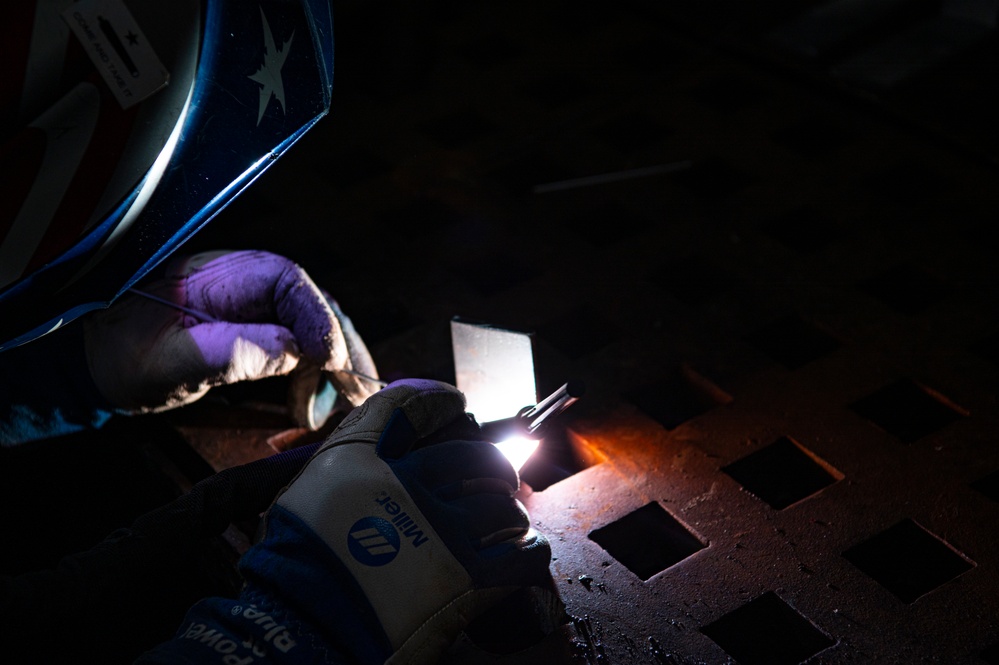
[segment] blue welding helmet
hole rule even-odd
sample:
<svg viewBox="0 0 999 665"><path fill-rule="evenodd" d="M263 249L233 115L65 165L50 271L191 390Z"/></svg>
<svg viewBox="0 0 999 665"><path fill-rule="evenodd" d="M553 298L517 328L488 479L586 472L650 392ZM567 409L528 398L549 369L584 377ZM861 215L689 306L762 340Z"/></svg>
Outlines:
<svg viewBox="0 0 999 665"><path fill-rule="evenodd" d="M3 41L4 69L0 76L0 160L3 186L0 195L0 350L20 345L66 324L90 310L106 307L201 228L329 111L332 77L332 21L329 0L25 0L5 8L7 24L32 26Z"/></svg>

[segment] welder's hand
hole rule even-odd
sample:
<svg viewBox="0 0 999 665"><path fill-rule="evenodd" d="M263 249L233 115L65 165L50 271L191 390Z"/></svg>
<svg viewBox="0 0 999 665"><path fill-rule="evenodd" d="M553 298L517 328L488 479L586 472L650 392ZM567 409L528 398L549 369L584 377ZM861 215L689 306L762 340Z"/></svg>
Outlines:
<svg viewBox="0 0 999 665"><path fill-rule="evenodd" d="M457 434L438 432L467 422L463 395L448 384L428 381L401 381L390 385L352 412L270 510L265 538L242 558L240 567L251 588L275 599L363 663L433 663L470 620L517 588L544 585L549 579L550 546L545 538L530 528L529 517L513 496L519 481L515 470L493 445L477 440L445 440Z"/></svg>
<svg viewBox="0 0 999 665"><path fill-rule="evenodd" d="M525 509L513 496L519 482L516 471L494 446L483 441L454 439L463 432L473 438L478 429L464 415L464 396L453 387L439 382L410 380L392 383L350 414L272 506L267 515L265 536L239 562L247 585L242 596L221 612L230 635L252 634L248 642L269 648L278 662L281 648L313 649L316 641L303 636L314 632L332 649L359 663L433 663L473 618L518 589L549 586L550 543L531 528ZM267 628L283 637L281 644L267 644Z"/></svg>
<svg viewBox="0 0 999 665"><path fill-rule="evenodd" d="M284 257L261 251L210 252L172 261L164 278L143 287L143 291L191 310L209 315L215 322L203 321L199 317L134 294L128 294L110 308L86 320L85 343L90 371L100 392L114 407L131 412L157 411L193 402L214 386L286 374L304 360L327 371L336 389L353 404L359 404L378 387L338 369L354 369L377 377L369 352L347 318L298 265Z"/></svg>

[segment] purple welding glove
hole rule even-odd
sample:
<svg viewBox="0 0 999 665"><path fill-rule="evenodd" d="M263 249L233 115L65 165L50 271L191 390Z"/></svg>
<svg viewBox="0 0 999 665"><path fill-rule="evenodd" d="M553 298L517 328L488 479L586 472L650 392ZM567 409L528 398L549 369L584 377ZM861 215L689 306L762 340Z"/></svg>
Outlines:
<svg viewBox="0 0 999 665"><path fill-rule="evenodd" d="M208 599L191 609L175 639L141 658L142 663L232 662L401 664L430 665L437 660L470 621L520 589L550 587L550 546L545 537L532 529L524 507L512 496L519 482L516 471L492 444L476 439L478 428L464 413L464 396L450 385L432 381L407 380L390 384L349 415L269 509L263 539L243 556L239 565L247 584L238 600Z"/></svg>
<svg viewBox="0 0 999 665"><path fill-rule="evenodd" d="M135 413L165 410L195 401L214 386L287 374L304 361L327 371L334 386L352 404L361 404L379 386L339 370L352 369L377 377L370 354L349 320L298 265L286 258L263 251L210 252L171 261L164 278L142 287L143 292L185 308L187 312L133 293L85 322L85 346L90 371L100 393L117 409Z"/></svg>

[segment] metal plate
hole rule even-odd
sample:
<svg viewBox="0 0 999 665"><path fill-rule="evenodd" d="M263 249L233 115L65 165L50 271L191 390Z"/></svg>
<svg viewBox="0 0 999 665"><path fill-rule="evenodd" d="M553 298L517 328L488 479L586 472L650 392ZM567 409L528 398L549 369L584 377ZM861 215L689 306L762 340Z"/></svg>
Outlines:
<svg viewBox="0 0 999 665"><path fill-rule="evenodd" d="M466 395L468 411L480 422L487 422L513 416L524 407L537 403L537 395L532 334L503 329L486 324L466 322L456 318L451 321L451 329L455 368L456 386Z"/></svg>

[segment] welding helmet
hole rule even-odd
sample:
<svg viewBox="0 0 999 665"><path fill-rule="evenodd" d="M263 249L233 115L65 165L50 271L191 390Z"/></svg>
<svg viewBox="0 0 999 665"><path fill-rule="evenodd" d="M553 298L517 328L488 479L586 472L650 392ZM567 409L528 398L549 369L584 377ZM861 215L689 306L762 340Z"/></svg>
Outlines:
<svg viewBox="0 0 999 665"><path fill-rule="evenodd" d="M22 25L3 41L4 69L0 76L0 166L3 182L0 198L0 350L11 348L59 328L88 311L106 307L181 245L263 172L329 110L332 78L332 23L329 0L20 0L5 7L7 24Z"/></svg>

